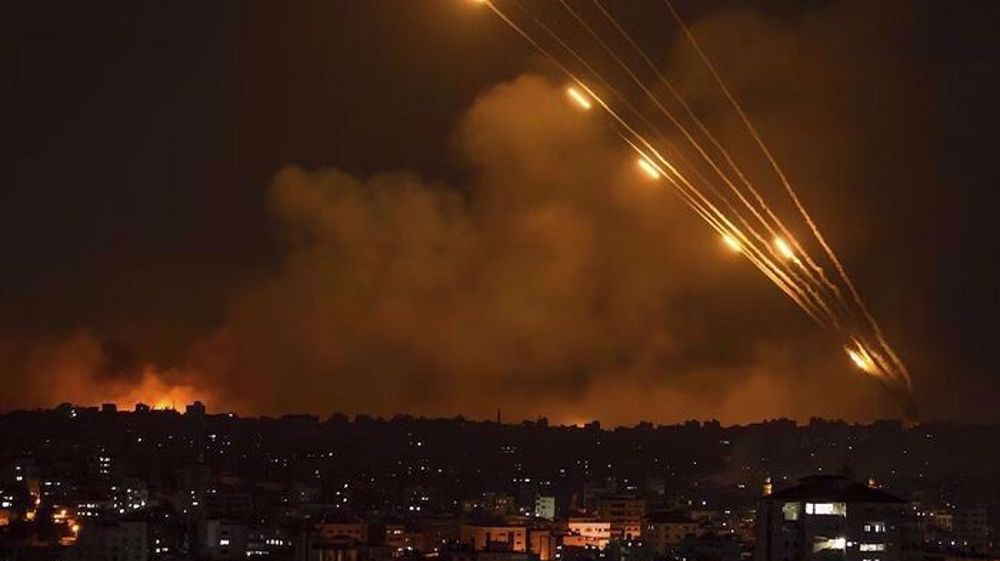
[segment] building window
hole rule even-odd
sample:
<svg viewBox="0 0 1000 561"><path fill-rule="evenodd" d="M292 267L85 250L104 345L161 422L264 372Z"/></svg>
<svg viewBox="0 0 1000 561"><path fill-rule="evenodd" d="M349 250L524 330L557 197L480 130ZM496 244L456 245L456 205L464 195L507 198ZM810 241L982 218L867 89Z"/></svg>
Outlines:
<svg viewBox="0 0 1000 561"><path fill-rule="evenodd" d="M782 508L783 517L785 521L794 521L799 520L801 512L801 503L785 503Z"/></svg>
<svg viewBox="0 0 1000 561"><path fill-rule="evenodd" d="M806 503L806 514L813 515L827 515L846 516L846 503Z"/></svg>
<svg viewBox="0 0 1000 561"><path fill-rule="evenodd" d="M877 551L885 551L885 543L861 543L859 546L860 551L864 552Z"/></svg>
<svg viewBox="0 0 1000 561"><path fill-rule="evenodd" d="M820 539L814 543L813 550L815 552L826 550L844 550L846 545L846 539L843 537L836 538Z"/></svg>
<svg viewBox="0 0 1000 561"><path fill-rule="evenodd" d="M886 522L868 522L864 524L864 531L874 533L886 533Z"/></svg>

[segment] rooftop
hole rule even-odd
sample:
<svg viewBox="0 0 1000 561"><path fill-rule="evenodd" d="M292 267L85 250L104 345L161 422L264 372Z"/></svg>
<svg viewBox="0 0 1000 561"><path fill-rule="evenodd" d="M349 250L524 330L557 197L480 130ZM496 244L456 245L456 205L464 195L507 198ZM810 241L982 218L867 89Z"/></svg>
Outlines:
<svg viewBox="0 0 1000 561"><path fill-rule="evenodd" d="M786 501L796 501L800 500L854 503L901 503L906 502L891 494L854 481L844 476L834 475L814 475L800 479L797 485L776 491L772 494L770 498Z"/></svg>

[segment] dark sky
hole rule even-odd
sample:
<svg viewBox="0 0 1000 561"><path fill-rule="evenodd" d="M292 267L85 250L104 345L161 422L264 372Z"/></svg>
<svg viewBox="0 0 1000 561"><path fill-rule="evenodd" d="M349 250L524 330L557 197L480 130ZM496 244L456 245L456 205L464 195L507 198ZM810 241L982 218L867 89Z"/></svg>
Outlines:
<svg viewBox="0 0 1000 561"><path fill-rule="evenodd" d="M840 352L752 272L715 274L717 263L676 248L699 226L681 213L663 215L670 228L638 231L604 199L562 194L570 188L596 193L621 180L608 165L606 181L566 175L567 157L615 163L614 140L596 125L578 130L561 115L542 115L561 78L494 16L464 0L305 0L293 2L10 2L0 9L3 120L0 201L0 381L6 386L0 408L104 398L80 387L125 387L155 375L158 388L179 385L250 412L351 410L486 415L500 405L522 416L600 417L619 422L717 416L737 422L763 416L826 414L865 419L895 412L843 364ZM918 404L927 418L996 420L1000 384L995 367L997 166L995 134L1000 128L1000 13L985 2L832 2L677 2L775 148L914 374ZM708 116L716 108L703 94L660 2L607 2L689 92ZM567 294L539 272L554 262L590 280L594 286ZM531 234L552 242L559 258L539 261L516 237L521 218ZM608 384L634 386L663 400L641 401L628 391L601 401ZM648 316L624 294L642 294L658 301ZM782 395L756 409L742 402L756 392ZM579 263L564 257L582 244L589 248ZM79 381L59 388L64 369ZM590 354L594 340L612 342ZM378 178L398 169L413 175ZM580 305L599 309L576 317ZM637 273L614 274L634 263Z"/></svg>

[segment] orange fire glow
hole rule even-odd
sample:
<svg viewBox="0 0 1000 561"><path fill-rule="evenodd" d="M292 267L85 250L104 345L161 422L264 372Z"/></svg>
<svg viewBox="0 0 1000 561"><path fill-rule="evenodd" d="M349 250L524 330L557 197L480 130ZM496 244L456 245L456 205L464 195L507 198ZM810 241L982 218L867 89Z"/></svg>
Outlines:
<svg viewBox="0 0 1000 561"><path fill-rule="evenodd" d="M182 409L187 404L199 399L205 400L204 396L193 387L188 385L170 384L162 377L151 371L146 371L139 381L130 385L125 385L107 399L122 409L132 408L136 403L144 403L155 409Z"/></svg>

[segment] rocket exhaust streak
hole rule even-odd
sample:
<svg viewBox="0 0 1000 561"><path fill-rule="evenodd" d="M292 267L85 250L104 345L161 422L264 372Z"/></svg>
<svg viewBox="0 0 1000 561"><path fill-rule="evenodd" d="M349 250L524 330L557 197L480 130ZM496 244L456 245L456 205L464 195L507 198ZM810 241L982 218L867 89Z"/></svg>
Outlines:
<svg viewBox="0 0 1000 561"><path fill-rule="evenodd" d="M684 21L676 11L670 0L664 0L674 18L683 30L694 48L734 107L756 142L770 162L787 189L791 189L782 171L745 113L734 97ZM650 66L680 101L692 118L715 146L721 151L723 155L757 199L759 203L778 225L786 236L791 237L787 229L766 204L763 199L732 160L729 154L693 113L683 99L662 75L652 62L627 35L616 22L602 7L602 11L609 17L640 53ZM802 254L809 265L819 276L825 286L832 291L836 299L844 300L840 288L827 277L823 269L817 265L803 248L793 239L796 249ZM831 251L819 234L817 229L799 202L794 192L790 192L794 201L827 252ZM599 0L594 1L599 4Z"/></svg>
<svg viewBox="0 0 1000 561"><path fill-rule="evenodd" d="M555 63L558 67L572 79L627 131L652 153L693 191L728 227L719 229L720 234L729 229L736 230L732 223L667 161L659 153L653 146L615 111L601 99L561 61L503 12L493 2L487 2L488 6L502 19L540 52ZM830 324L818 318L824 312L829 313L824 302L798 284L798 278L791 270L785 271L769 259L744 236L742 241L756 252L751 262L777 285L819 325L825 328ZM534 15L527 14L568 52L603 82L608 83L579 54ZM734 208L730 207L743 223L772 255L777 258L770 247ZM621 136L641 154L644 153L623 135ZM626 105L641 116L626 99ZM624 96L612 88L620 99L625 100ZM712 191L718 196L718 192L708 183ZM728 181L727 177L720 172L721 176ZM820 304L813 302L814 297ZM790 273L794 279L788 278ZM641 117L644 122L649 122Z"/></svg>
<svg viewBox="0 0 1000 561"><path fill-rule="evenodd" d="M654 180L660 179L661 175L651 163L646 156L638 158L637 163L638 167L647 175Z"/></svg>
<svg viewBox="0 0 1000 561"><path fill-rule="evenodd" d="M778 251L785 259L790 260L795 260L796 258L795 254L791 248L788 244L784 239L780 237L775 237L774 244Z"/></svg>
<svg viewBox="0 0 1000 561"><path fill-rule="evenodd" d="M771 236L777 236L777 232L771 226L686 128L661 102L629 65L625 63L588 23L564 0L559 2L602 48L631 78L657 107L684 136L722 180L737 196L743 204L765 228ZM649 58L598 0L593 1L619 32L639 53L685 109L687 113L723 154L769 215L777 222L779 228L789 237L788 230L774 214L759 194L746 179L725 150L693 112L683 98L658 70ZM838 327L840 323L831 309L813 285L823 286L797 258L791 262L798 266L806 277L804 282L792 267L786 272L798 282L802 282L802 289L809 293L808 298L812 300L828 315L833 326ZM599 75L579 54L533 14L528 14L534 21L593 74ZM738 210L705 179L706 185L722 200L749 231L767 248L763 238ZM658 128L650 124L642 117L649 127L661 137L665 138Z"/></svg>
<svg viewBox="0 0 1000 561"><path fill-rule="evenodd" d="M800 284L801 280L793 269L784 270L778 264L781 260L771 247L732 204L705 179L706 184L713 193L723 201L744 226L776 261L770 259L748 239L743 238L744 243L756 252L751 262L776 284L821 327L828 328L837 321L822 298L807 284ZM638 132L612 108L600 98L561 61L491 3L491 8L506 22L575 81L582 90L599 104L616 122L645 147L645 151L632 143L624 134L620 135L643 157L646 151L651 152L695 194L711 208L711 212L725 222L726 226L720 226L719 233L737 229L717 208L672 165ZM621 100L626 107L664 140L664 135L639 111L578 53L543 22L526 10L522 9L535 23ZM724 180L735 190L727 176L721 172L711 159L705 156ZM692 139L692 143L704 154L699 145ZM826 316L827 320L821 320L818 316Z"/></svg>
<svg viewBox="0 0 1000 561"><path fill-rule="evenodd" d="M663 0L673 17L682 29L701 60L708 69L725 96L735 109L743 123L778 177L785 190L808 226L847 286L854 302L860 310L875 334L881 347L890 357L898 375L909 389L912 384L908 369L888 343L879 325L863 300L843 265L824 237L801 201L775 158L737 99L733 95L710 59L673 5L670 0Z"/></svg>
<svg viewBox="0 0 1000 561"><path fill-rule="evenodd" d="M742 247L738 240L728 234L724 234L722 238L725 245L730 249L735 252L742 252Z"/></svg>
<svg viewBox="0 0 1000 561"><path fill-rule="evenodd" d="M638 167L651 179L666 178L689 207L720 235L729 248L746 256L749 261L821 327L834 329L843 334L847 325L853 325L859 309L865 325L848 337L854 344L844 347L851 362L861 370L878 381L899 402L908 418L915 418L908 370L886 341L879 326L863 302L839 260L825 241L758 133L669 1L665 2L747 128L779 177L785 188L852 295L854 308L844 298L839 286L830 280L789 231L738 166L732 157L650 59L598 0L594 3L671 92L700 131L717 150L763 211L766 218L674 115L661 102L643 81L565 0L559 1L645 93L687 140L771 237L770 243L747 219L656 126L578 52L536 16L517 2L528 17L622 103L627 110L676 154L678 162L689 167L695 176L732 213L729 217L650 143L633 125L602 99L562 60L500 9L494 0L479 0L575 82L566 93L583 110L590 110L596 102L621 128L617 134L639 154ZM870 330L882 352L875 352L861 332ZM733 218L743 227L735 226Z"/></svg>
<svg viewBox="0 0 1000 561"><path fill-rule="evenodd" d="M642 149L625 136L620 135L633 149L654 166L663 175L667 176L679 191L685 195L689 205L705 212L699 212L721 236L733 232L740 237L747 248L751 250L747 255L751 262L799 306L812 319L821 327L826 328L830 326L818 317L823 315L822 304L817 308L800 286L787 276L785 272L772 261L739 230L732 223L718 208L699 191L668 161L642 137L637 135L637 139L644 144L649 151L670 173L666 173L659 165L649 159ZM605 106L606 110L617 119L622 119L609 107ZM711 219L705 217L710 214ZM687 188L681 187L681 183Z"/></svg>
<svg viewBox="0 0 1000 561"><path fill-rule="evenodd" d="M567 88L567 95L579 106L583 109L588 111L592 108L592 104L589 99L579 92L576 88L571 86L572 87Z"/></svg>
<svg viewBox="0 0 1000 561"><path fill-rule="evenodd" d="M720 217L721 221L712 215L712 211L719 212L710 202L704 201L711 210L703 206L701 202L685 189L682 184L689 184L670 164L657 154L658 158L676 175L677 180L658 165L643 154L642 150L624 135L620 135L625 142L650 163L659 173L667 178L674 186L677 192L693 210L709 224L720 235L727 236L727 227L733 227L724 216ZM749 247L752 251L744 253L751 262L755 266L810 317L821 327L825 327L823 322L797 292L783 275L781 271L772 263L754 246L750 243ZM739 236L749 244L745 236L738 230L732 230ZM695 191L703 200L705 198Z"/></svg>
<svg viewBox="0 0 1000 561"><path fill-rule="evenodd" d="M857 367L868 374L877 375L881 374L878 369L875 363L865 348L855 340L856 349L848 347L846 349L847 354Z"/></svg>
<svg viewBox="0 0 1000 561"><path fill-rule="evenodd" d="M762 209L786 237L792 238L787 228L766 203L760 193L756 190L728 152L694 112L681 94L656 66L650 58L602 4L600 0L594 0L595 5L618 32L640 56L678 102L688 116L722 156L756 200ZM742 202L768 231L771 236L779 235L742 193L720 169L718 165L697 142L683 125L667 110L663 106L658 99L600 37L564 0L559 1L616 62L626 70L658 107L684 135ZM800 262L794 261L799 265L810 284L817 285L820 290L828 289L833 291L835 299L841 299L840 293L836 286L829 282L818 267L812 267L820 273L821 279L817 280L809 269L802 267ZM803 254L807 262L812 263L808 255L793 239L798 252ZM809 287L810 292L815 292L815 288ZM816 294L818 301L823 299Z"/></svg>
<svg viewBox="0 0 1000 561"><path fill-rule="evenodd" d="M683 134L710 166L772 235L777 234L766 221L688 131L662 104L635 73L614 52L600 37L564 0L559 1L616 62L643 89L646 94ZM522 11L553 40L620 100L624 106L667 145L674 146L659 129L621 93L615 88L585 59L550 27L522 6ZM827 316L827 324L819 322L824 327L839 326L839 322L823 297L817 293L811 282L805 281L790 267L781 273L791 277L789 281L805 300L816 306L818 314ZM696 166L690 165L696 174L713 194L721 200L741 223L775 259L779 264L781 259L738 209L701 174ZM634 136L646 144L650 144L599 98L600 105ZM778 268L772 261L768 260L768 266ZM593 94L581 81L580 86ZM688 181L689 188L698 191ZM556 62L562 68L566 68L560 61ZM546 56L552 57L551 53L543 51ZM674 170L680 177L684 177Z"/></svg>

